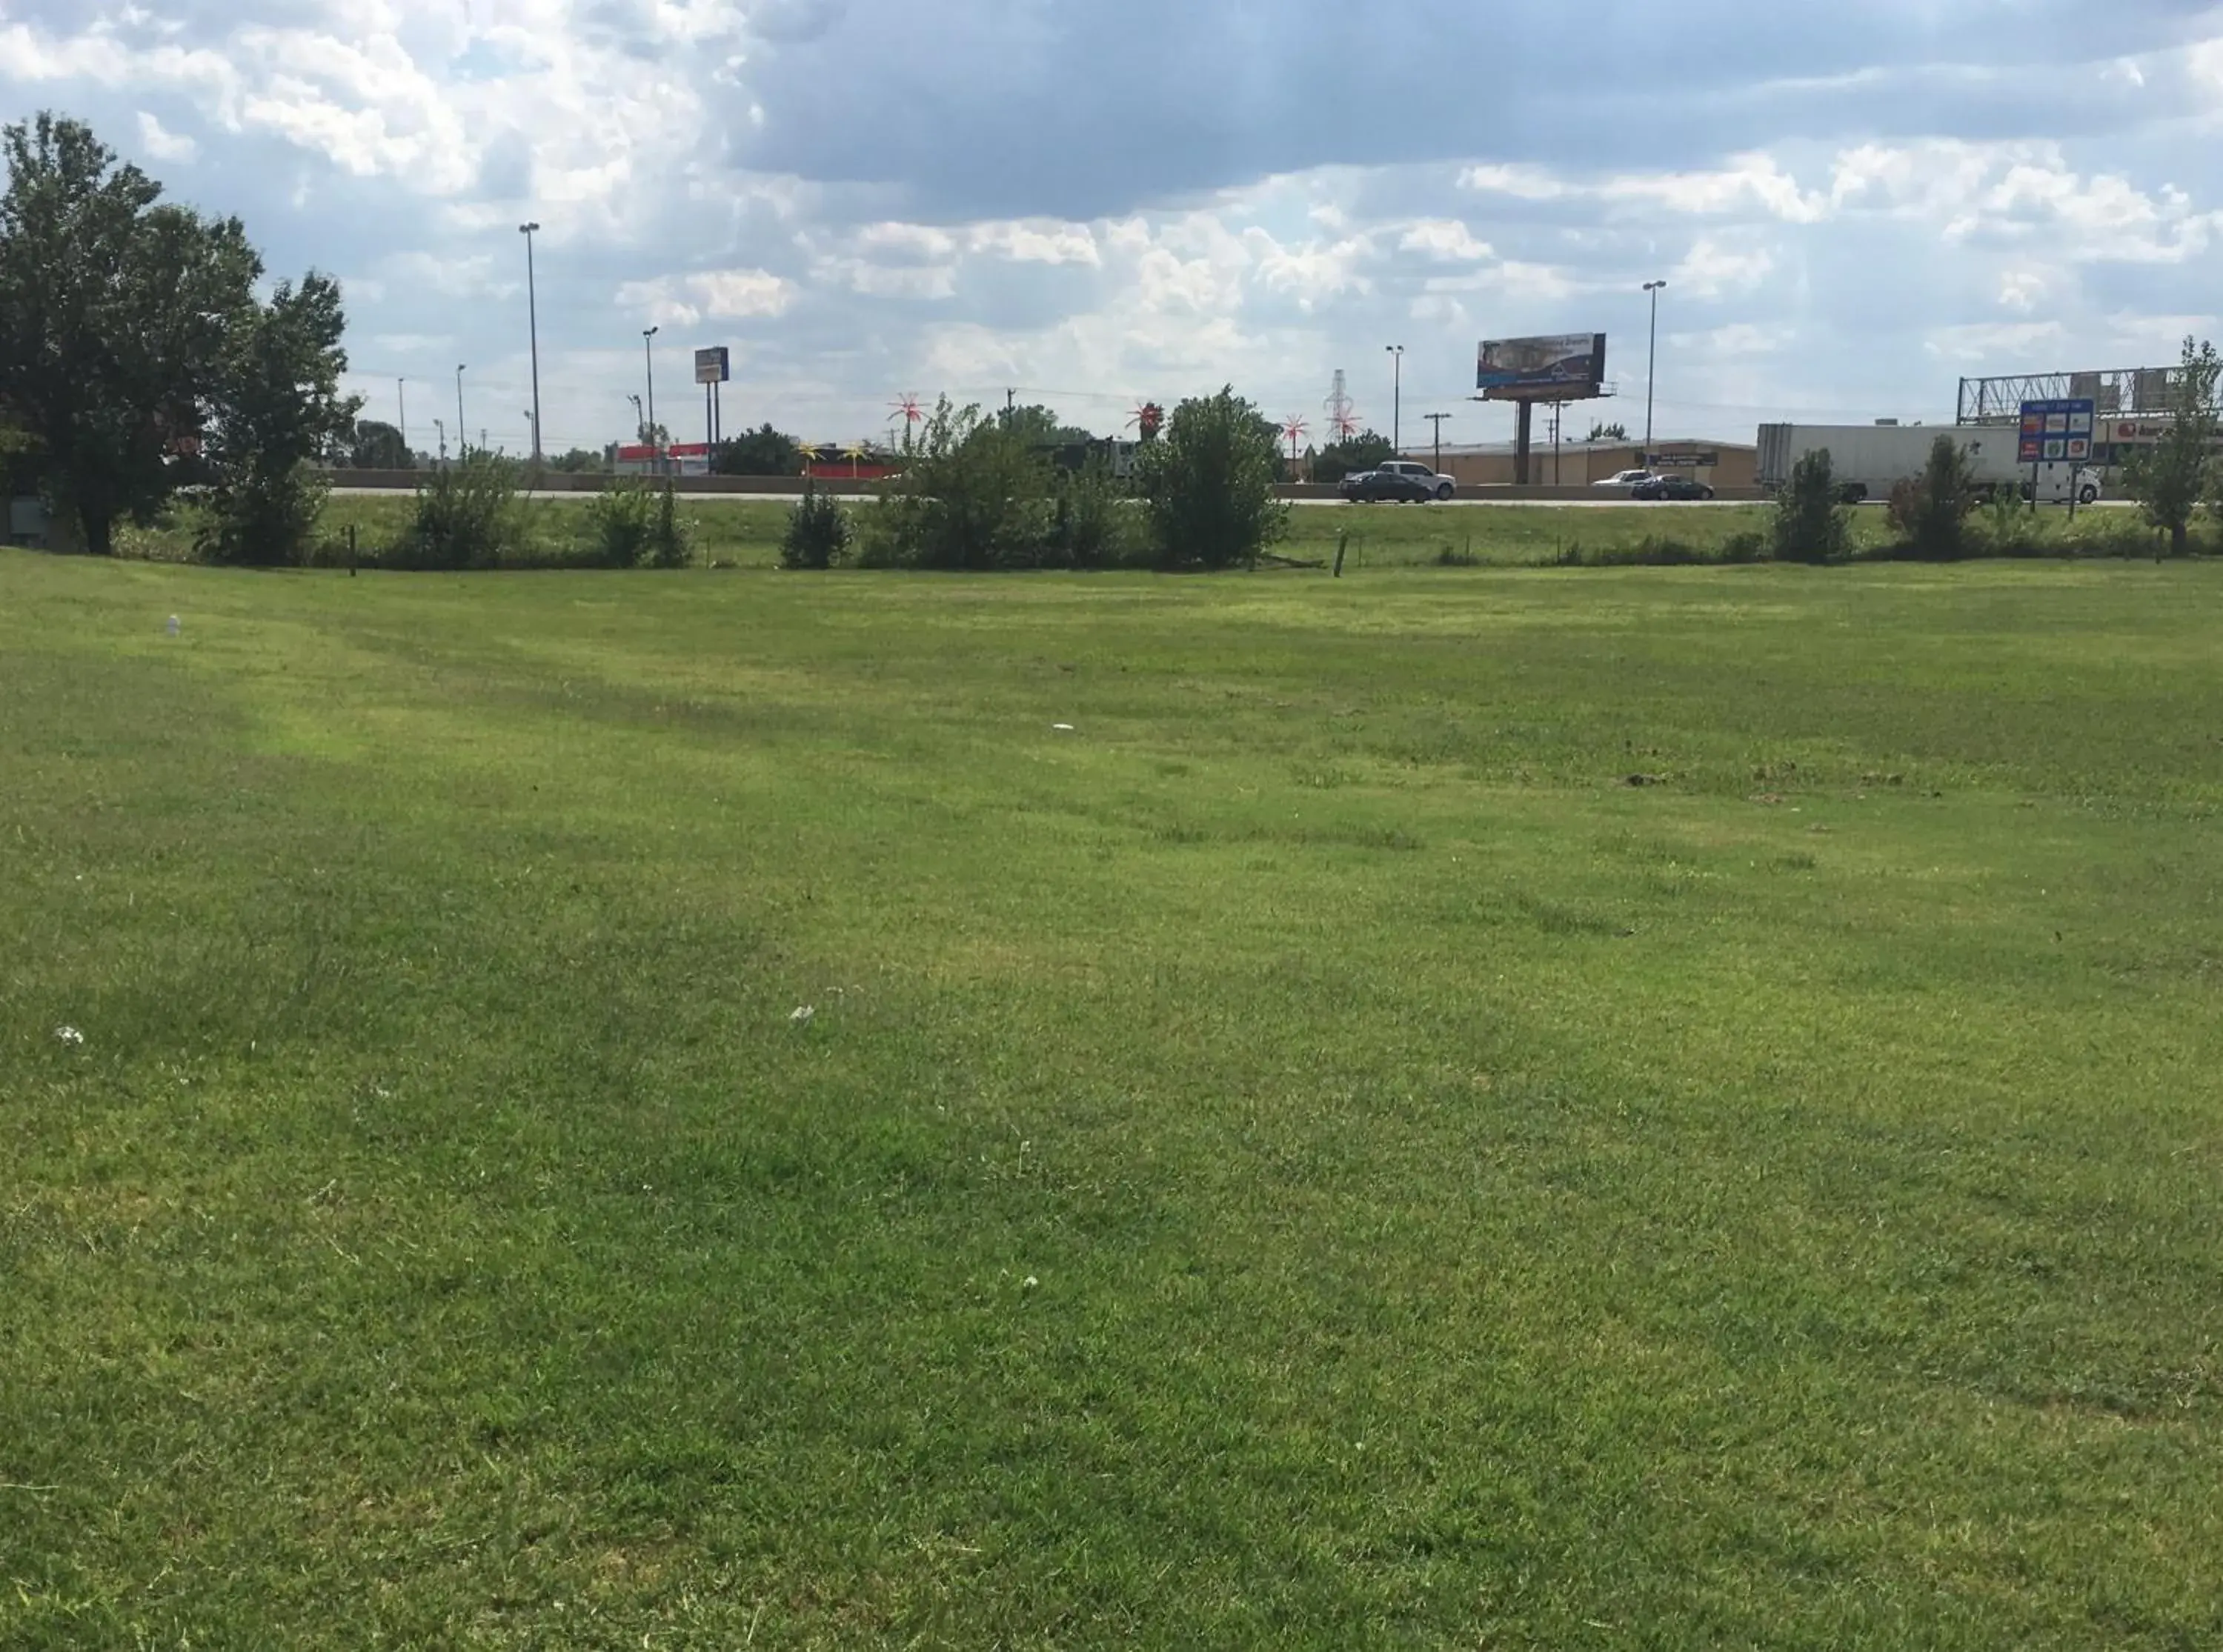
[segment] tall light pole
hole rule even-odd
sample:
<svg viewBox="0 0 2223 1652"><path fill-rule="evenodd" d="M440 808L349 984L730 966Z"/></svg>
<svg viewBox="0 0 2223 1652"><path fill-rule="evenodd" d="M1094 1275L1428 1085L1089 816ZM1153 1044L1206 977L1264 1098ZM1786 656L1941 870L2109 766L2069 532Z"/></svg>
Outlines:
<svg viewBox="0 0 2223 1652"><path fill-rule="evenodd" d="M540 452L538 435L538 420L537 415L532 409L524 410L524 416L527 418L532 430L532 449L537 462Z"/></svg>
<svg viewBox="0 0 2223 1652"><path fill-rule="evenodd" d="M653 391L652 338L659 331L659 325L652 325L643 331L645 363L646 369L647 393L646 410L647 438L652 449L651 462L651 474L661 474L660 443L658 440L654 414Z"/></svg>
<svg viewBox="0 0 2223 1652"><path fill-rule="evenodd" d="M528 268L528 312L532 369L532 457L536 467L543 458L540 440L540 398L538 373L537 330L537 297L535 285L532 236L541 228L537 222L530 222L519 226L526 239Z"/></svg>
<svg viewBox="0 0 2223 1652"><path fill-rule="evenodd" d="M1401 344L1384 346L1393 358L1393 452L1401 455L1401 357L1406 348Z"/></svg>
<svg viewBox="0 0 2223 1652"><path fill-rule="evenodd" d="M1647 367L1647 411L1643 463L1647 469L1650 466L1653 437L1653 385L1656 374L1656 356L1658 293L1669 285L1664 279L1646 283L1644 288L1650 297L1651 309L1650 339Z"/></svg>
<svg viewBox="0 0 2223 1652"><path fill-rule="evenodd" d="M397 390L399 417L398 429L403 443L406 455L409 453L406 437L406 378L397 377ZM413 468L413 455L409 461Z"/></svg>
<svg viewBox="0 0 2223 1652"><path fill-rule="evenodd" d="M463 377L466 364L458 364L456 369L458 433L457 439L460 450L467 455L468 450L467 428L464 419Z"/></svg>

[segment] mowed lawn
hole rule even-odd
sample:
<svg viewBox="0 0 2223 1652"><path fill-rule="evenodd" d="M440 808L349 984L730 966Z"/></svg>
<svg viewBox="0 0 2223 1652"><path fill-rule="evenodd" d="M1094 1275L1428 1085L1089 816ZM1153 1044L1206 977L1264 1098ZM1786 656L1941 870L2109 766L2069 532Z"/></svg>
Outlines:
<svg viewBox="0 0 2223 1652"><path fill-rule="evenodd" d="M0 554L0 1643L11 1647L2214 1647L2223 1632L2223 566L2126 564L995 579L756 572L447 576L242 574Z"/></svg>

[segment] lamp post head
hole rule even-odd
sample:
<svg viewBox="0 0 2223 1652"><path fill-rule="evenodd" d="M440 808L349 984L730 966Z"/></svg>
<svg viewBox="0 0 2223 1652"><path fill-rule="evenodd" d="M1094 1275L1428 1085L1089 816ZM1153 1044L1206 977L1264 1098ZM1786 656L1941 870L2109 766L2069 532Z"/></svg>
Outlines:
<svg viewBox="0 0 2223 1652"><path fill-rule="evenodd" d="M538 222L529 222L520 226L520 233L529 236L539 230L541 227Z"/></svg>
<svg viewBox="0 0 2223 1652"><path fill-rule="evenodd" d="M1654 292L1666 288L1668 285L1667 281L1660 280L1646 283L1643 290L1648 292Z"/></svg>
<svg viewBox="0 0 2223 1652"><path fill-rule="evenodd" d="M644 338L653 337L660 330L660 324L651 326L644 330L643 334Z"/></svg>

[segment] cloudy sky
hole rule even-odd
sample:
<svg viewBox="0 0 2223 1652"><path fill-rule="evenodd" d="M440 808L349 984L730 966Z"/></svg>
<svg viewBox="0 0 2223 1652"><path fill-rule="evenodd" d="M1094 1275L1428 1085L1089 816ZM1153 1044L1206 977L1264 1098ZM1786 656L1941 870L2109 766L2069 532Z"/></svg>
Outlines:
<svg viewBox="0 0 2223 1652"><path fill-rule="evenodd" d="M0 116L49 108L81 116L186 201L242 217L277 273L322 267L346 285L356 387L389 419L404 377L412 443L454 416L457 361L472 432L521 449L530 401L522 220L536 218L545 433L552 449L625 434L643 377L641 329L657 323L658 410L683 438L700 429L688 351L731 345L727 428L767 418L814 440L882 431L901 393L999 402L1007 386L1106 432L1137 403L1234 384L1276 417L1320 413L1333 370L1345 368L1362 417L1389 429L1391 343L1403 343L1407 443L1425 411L1454 411L1446 438L1503 439L1510 413L1468 402L1478 337L1604 330L1621 417L1642 424L1647 279L1664 279L1657 390L1660 433L1744 439L1762 418L1947 417L1960 374L2169 361L2182 333L2217 328L2223 229L2223 8L2176 0L1839 0L1829 6L1743 0L1521 8L1470 0L0 0Z"/></svg>

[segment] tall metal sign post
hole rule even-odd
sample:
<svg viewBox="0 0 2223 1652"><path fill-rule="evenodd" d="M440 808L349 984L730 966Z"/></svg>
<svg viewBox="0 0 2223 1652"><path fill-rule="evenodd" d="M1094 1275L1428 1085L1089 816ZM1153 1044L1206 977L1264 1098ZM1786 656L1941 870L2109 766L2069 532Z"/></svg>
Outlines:
<svg viewBox="0 0 2223 1652"><path fill-rule="evenodd" d="M694 356L696 381L705 389L706 443L709 450L705 466L715 465L715 451L721 437L721 385L730 379L730 356L728 346L698 349Z"/></svg>
<svg viewBox="0 0 2223 1652"><path fill-rule="evenodd" d="M2044 464L2065 462L2071 466L2067 493L2072 520L2077 502L2081 470L2092 458L2097 403L2091 397L2023 401L2020 411L2018 462L2031 466L2031 496L2033 513L2037 505L2041 468Z"/></svg>

